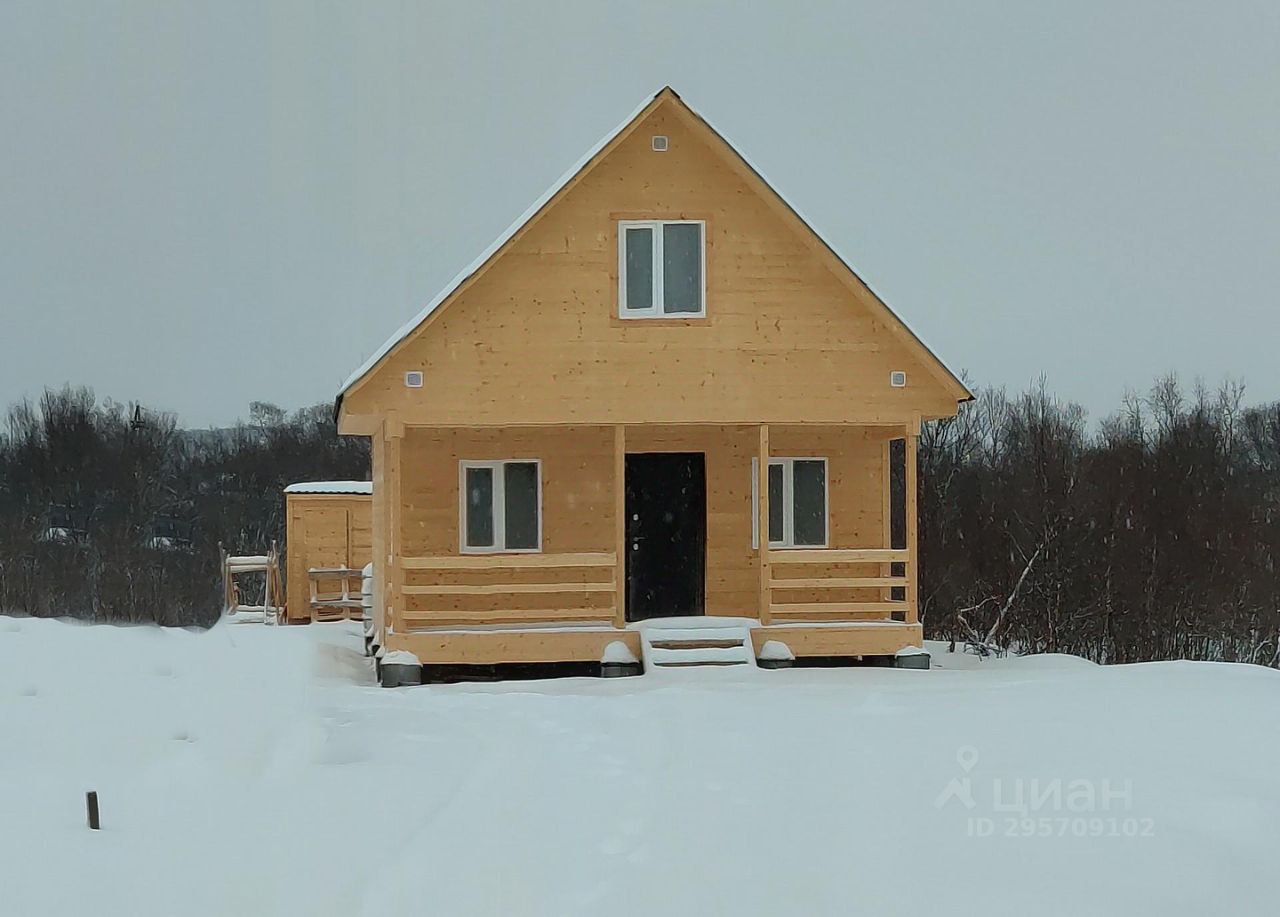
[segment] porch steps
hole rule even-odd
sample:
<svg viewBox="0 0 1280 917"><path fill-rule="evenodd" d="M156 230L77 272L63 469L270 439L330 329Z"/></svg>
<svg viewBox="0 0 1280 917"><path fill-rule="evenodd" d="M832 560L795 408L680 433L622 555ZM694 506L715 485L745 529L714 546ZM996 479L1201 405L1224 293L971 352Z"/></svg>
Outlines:
<svg viewBox="0 0 1280 917"><path fill-rule="evenodd" d="M754 667L756 663L749 626L731 621L723 623L709 619L699 619L697 626L688 618L650 620L640 627L643 659L647 670L701 666L743 666Z"/></svg>
<svg viewBox="0 0 1280 917"><path fill-rule="evenodd" d="M741 645L734 648L651 649L650 658L655 666L674 667L697 665L743 665L751 662Z"/></svg>
<svg viewBox="0 0 1280 917"><path fill-rule="evenodd" d="M667 650L680 650L733 648L742 646L741 638L707 639L696 638L685 641L665 639L652 641L651 645L656 649Z"/></svg>

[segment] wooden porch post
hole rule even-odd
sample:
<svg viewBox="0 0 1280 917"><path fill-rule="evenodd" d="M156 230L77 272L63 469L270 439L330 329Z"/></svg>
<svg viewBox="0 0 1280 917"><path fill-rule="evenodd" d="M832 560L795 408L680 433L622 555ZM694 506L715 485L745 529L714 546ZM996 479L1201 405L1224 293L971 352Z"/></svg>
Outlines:
<svg viewBox="0 0 1280 917"><path fill-rule="evenodd" d="M386 481L385 472L385 437L382 424L371 438L371 479L374 484L371 499L371 559L374 567L373 594L371 613L378 645L382 645L382 636L385 631L385 611L386 607L384 586L388 556L385 528Z"/></svg>
<svg viewBox="0 0 1280 917"><path fill-rule="evenodd" d="M387 624L389 632L404 632L404 587L402 534L403 526L402 484L402 447L404 431L404 425L393 417L387 420L385 428L385 481L387 488L385 511L387 531L386 545L388 554L385 583L385 599L389 612Z"/></svg>
<svg viewBox="0 0 1280 917"><path fill-rule="evenodd" d="M908 623L918 623L918 575L917 530L918 526L917 473L918 429L907 429L905 439L906 543L908 554L905 597L907 602L906 619Z"/></svg>
<svg viewBox="0 0 1280 917"><path fill-rule="evenodd" d="M768 424L761 424L759 428L759 443L757 467L757 485L758 503L756 508L757 514L759 589L758 605L760 622L766 625L771 622L771 602L769 544L769 430Z"/></svg>
<svg viewBox="0 0 1280 917"><path fill-rule="evenodd" d="M893 549L892 528L892 489L893 473L892 450L893 439L884 440L882 451L882 548ZM880 601L889 603L893 598L893 586L880 589ZM884 563L879 566L879 576L886 578L891 577L893 572L892 563Z"/></svg>
<svg viewBox="0 0 1280 917"><path fill-rule="evenodd" d="M614 625L620 628L626 625L626 566L627 554L626 531L625 468L626 440L625 427L620 424L614 426L614 470L615 576Z"/></svg>

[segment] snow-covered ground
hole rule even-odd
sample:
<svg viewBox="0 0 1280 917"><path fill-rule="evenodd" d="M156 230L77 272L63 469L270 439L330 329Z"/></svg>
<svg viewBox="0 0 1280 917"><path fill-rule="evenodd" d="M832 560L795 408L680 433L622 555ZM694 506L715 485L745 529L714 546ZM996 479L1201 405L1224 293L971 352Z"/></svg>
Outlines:
<svg viewBox="0 0 1280 917"><path fill-rule="evenodd" d="M506 915L1055 914L1280 914L1275 858L1280 846L1280 672L1235 665L1182 663L1103 667L1063 656L1000 660L942 657L934 670L689 671L607 681L586 679L387 690L375 688L353 624L282 628L226 624L204 633L0 617L0 913L7 915ZM84 791L100 792L103 831L84 827Z"/></svg>

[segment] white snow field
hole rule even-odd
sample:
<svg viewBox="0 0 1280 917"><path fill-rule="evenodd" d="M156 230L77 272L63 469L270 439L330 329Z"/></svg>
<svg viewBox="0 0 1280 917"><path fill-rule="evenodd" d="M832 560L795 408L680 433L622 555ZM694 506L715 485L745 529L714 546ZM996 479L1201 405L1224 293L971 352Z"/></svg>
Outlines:
<svg viewBox="0 0 1280 917"><path fill-rule="evenodd" d="M1102 668L1064 655L992 661L941 655L935 670L688 670L617 680L582 679L388 690L375 687L353 623L280 628L223 624L205 633L0 617L0 914L9 915L644 915L1270 915L1280 913L1280 672L1237 665L1178 662ZM99 792L103 830L85 828L84 792Z"/></svg>

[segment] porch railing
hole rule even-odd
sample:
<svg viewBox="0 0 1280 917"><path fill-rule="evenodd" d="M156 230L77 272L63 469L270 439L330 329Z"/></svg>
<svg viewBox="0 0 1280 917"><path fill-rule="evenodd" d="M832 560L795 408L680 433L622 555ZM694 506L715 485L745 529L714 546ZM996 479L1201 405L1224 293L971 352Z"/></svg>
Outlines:
<svg viewBox="0 0 1280 917"><path fill-rule="evenodd" d="M479 626L533 624L614 623L617 619L620 571L615 552L592 553L446 555L401 558L401 625L408 629L437 626ZM767 618L771 623L894 620L917 624L913 567L908 550L882 549L778 549L768 551Z"/></svg>
<svg viewBox="0 0 1280 917"><path fill-rule="evenodd" d="M400 561L405 583L399 588L404 597L402 614L404 627L573 623L610 623L614 621L618 570L616 554L610 553L509 554L488 554L406 557Z"/></svg>
<svg viewBox="0 0 1280 917"><path fill-rule="evenodd" d="M782 623L793 621L894 620L917 623L917 615L913 592L914 580L909 550L881 549L775 549L768 552L769 574L767 585L768 611L771 622Z"/></svg>

